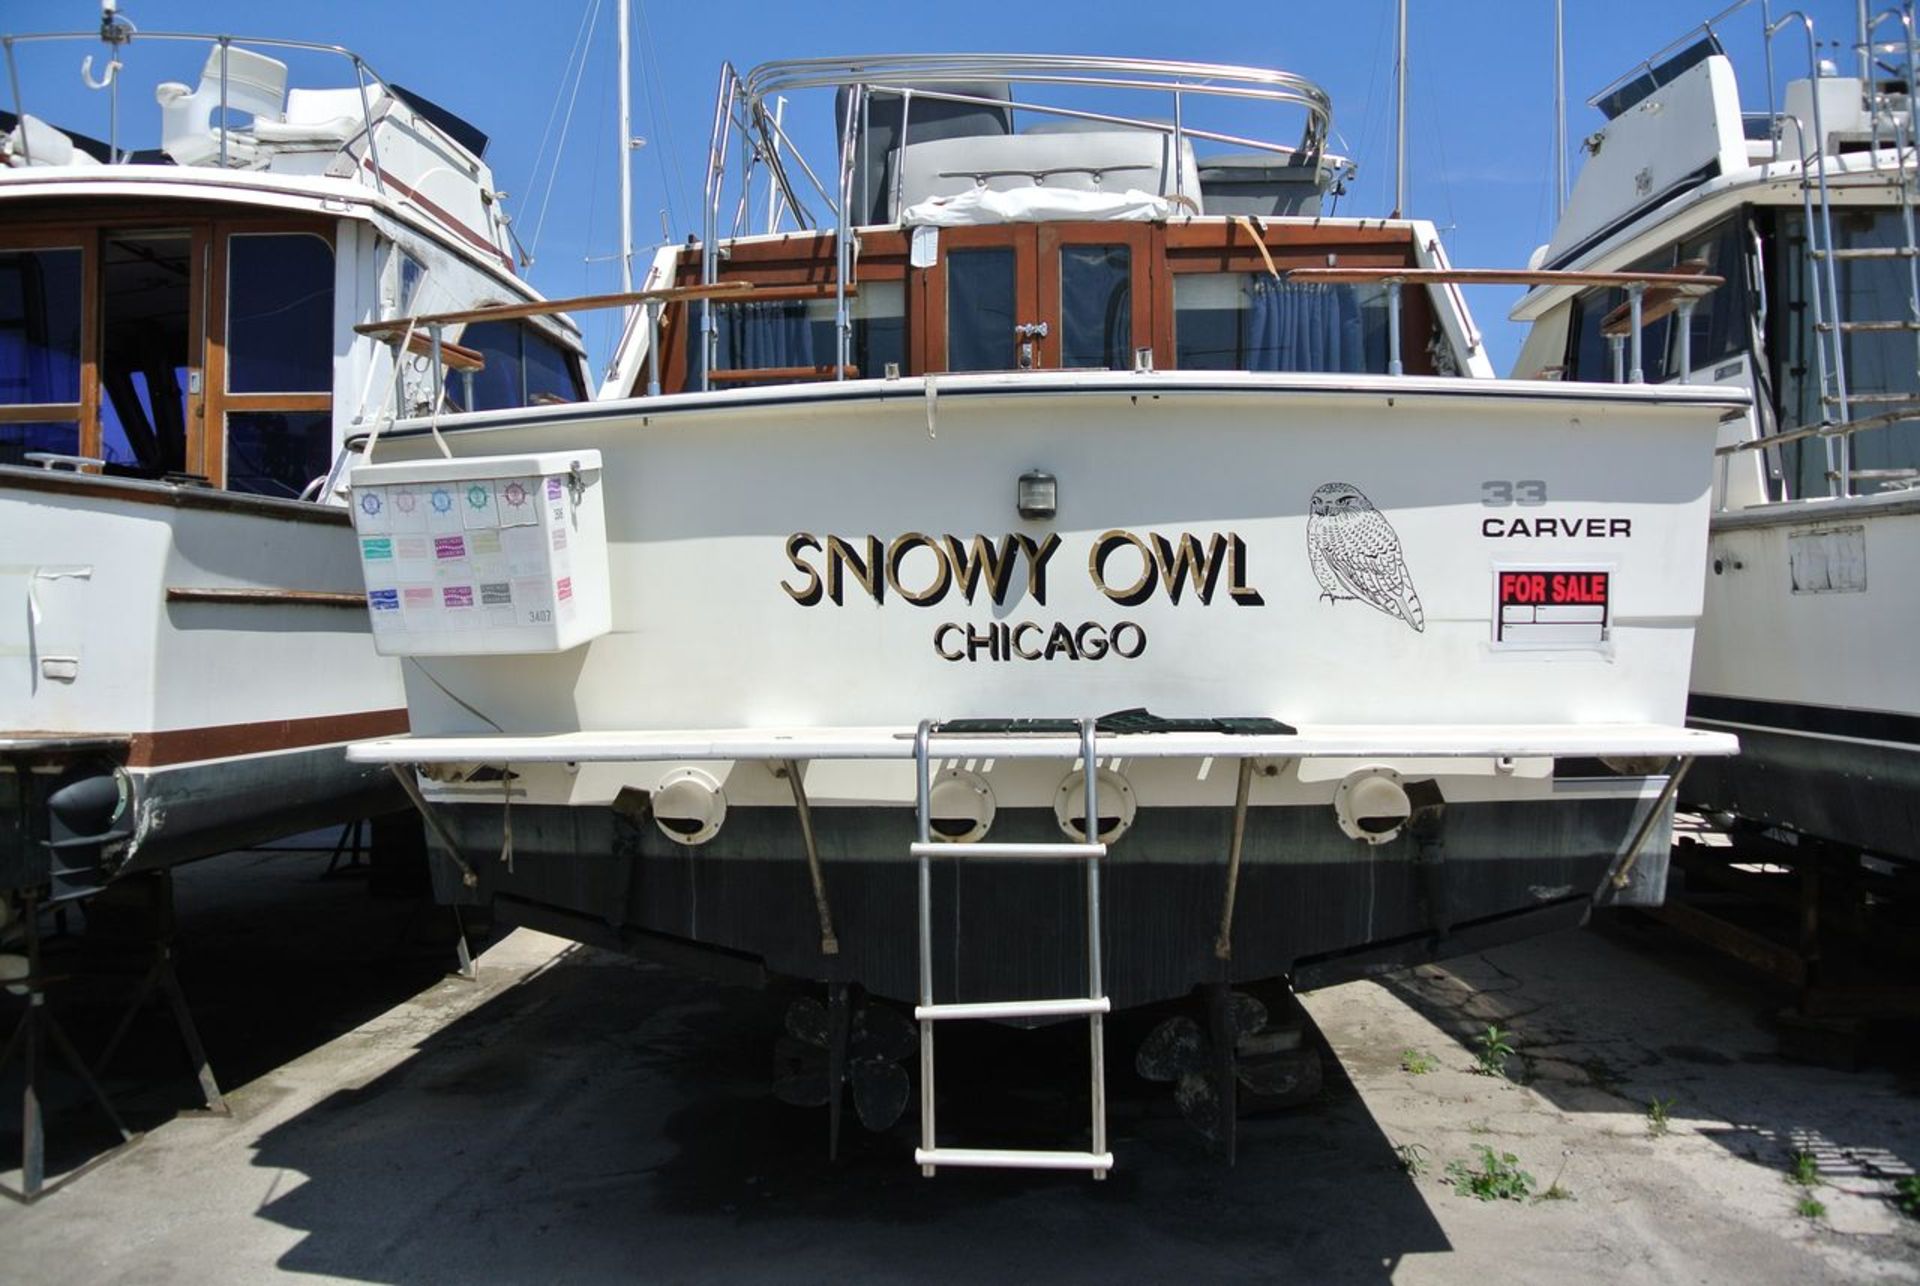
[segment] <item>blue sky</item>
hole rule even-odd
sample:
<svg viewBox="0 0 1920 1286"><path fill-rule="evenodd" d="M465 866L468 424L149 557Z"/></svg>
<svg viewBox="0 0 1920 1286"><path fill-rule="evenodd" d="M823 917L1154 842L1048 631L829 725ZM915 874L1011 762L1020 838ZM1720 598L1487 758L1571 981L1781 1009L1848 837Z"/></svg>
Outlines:
<svg viewBox="0 0 1920 1286"><path fill-rule="evenodd" d="M694 228L718 68L780 58L883 51L1072 52L1246 63L1294 70L1326 86L1334 102L1335 145L1359 160L1360 176L1339 212L1380 215L1392 206L1392 0L1194 6L1135 0L920 3L915 0L711 4L634 0L634 132L649 140L634 156L636 245L658 244L664 209L677 239ZM590 43L580 40L594 0L327 0L121 0L128 17L145 30L222 31L347 44L385 76L439 101L491 134L488 156L523 240L538 239L532 282L555 297L618 289L613 0L602 0ZM1551 6L1548 0L1411 0L1410 212L1439 224L1452 259L1462 266L1520 266L1550 232ZM1635 62L1723 6L1722 0L1566 0L1569 133L1576 141L1602 123L1585 99ZM104 135L103 99L80 84L77 46L54 62L34 65L24 87L29 112ZM0 26L11 32L95 29L97 0L13 0L0 7ZM1522 331L1504 319L1515 292L1479 287L1469 297L1499 371L1517 354ZM1756 3L1727 27L1749 106L1764 103ZM1805 0L1824 40L1852 41L1853 0ZM123 146L157 143L158 107L132 94L123 104ZM129 56L134 83L150 87L167 46L134 44ZM1804 74L1803 40L1796 36L1778 53L1780 79ZM576 94L562 79L577 41L589 51ZM604 356L605 324L587 318L596 362ZM567 89L573 108L563 150L555 150ZM167 75L191 81L196 71L168 67ZM1828 52L1850 70L1851 55Z"/></svg>

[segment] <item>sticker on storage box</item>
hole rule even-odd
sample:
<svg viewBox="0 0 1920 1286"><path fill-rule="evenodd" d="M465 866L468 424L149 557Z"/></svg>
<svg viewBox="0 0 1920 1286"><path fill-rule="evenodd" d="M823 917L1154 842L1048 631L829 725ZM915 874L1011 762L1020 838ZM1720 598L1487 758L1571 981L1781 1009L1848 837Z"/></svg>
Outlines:
<svg viewBox="0 0 1920 1286"><path fill-rule="evenodd" d="M1497 644L1573 648L1603 646L1609 638L1612 579L1611 568L1503 568L1496 570L1494 639Z"/></svg>
<svg viewBox="0 0 1920 1286"><path fill-rule="evenodd" d="M363 534L381 534L389 531L389 498L385 487L370 486L355 489L354 500L355 512L354 517L357 530Z"/></svg>

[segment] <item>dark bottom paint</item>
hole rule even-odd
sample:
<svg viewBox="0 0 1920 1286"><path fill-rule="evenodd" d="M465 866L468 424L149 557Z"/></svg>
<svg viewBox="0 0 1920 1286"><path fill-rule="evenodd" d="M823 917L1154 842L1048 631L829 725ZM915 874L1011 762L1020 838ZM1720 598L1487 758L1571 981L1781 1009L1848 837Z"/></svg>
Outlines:
<svg viewBox="0 0 1920 1286"><path fill-rule="evenodd" d="M1730 813L1899 860L1920 862L1920 746L1901 748L1742 727L1734 729L1741 741L1741 753L1736 757L1698 760L1682 791L1690 805ZM1719 730L1716 725L1701 721L1701 726Z"/></svg>
<svg viewBox="0 0 1920 1286"><path fill-rule="evenodd" d="M340 745L136 772L133 804L114 825L114 832L132 832L132 838L90 848L62 850L61 859L70 869L55 882L55 896L77 896L118 876L168 867L305 831L407 808L406 797L385 767L349 764ZM57 779L53 773L5 771L14 765L0 764L0 892L46 886L53 873L50 851L43 842L53 829L45 802Z"/></svg>
<svg viewBox="0 0 1920 1286"><path fill-rule="evenodd" d="M1230 814L1220 809L1143 809L1102 870L1105 986L1119 1008L1179 997L1206 980L1250 981L1292 975L1316 985L1399 963L1435 958L1578 922L1649 800L1564 798L1542 802L1448 806L1437 850L1405 837L1374 849L1345 838L1327 807L1257 808L1249 816L1230 963L1213 953L1224 898ZM816 809L814 816L839 952L825 955L793 811L736 807L712 844L688 850L608 809L514 806L512 864L502 862L499 808L463 805L440 808L479 878L478 889L465 890L443 860L435 876L442 897L492 904L498 916L603 945L693 962L704 947L715 964L805 978L858 981L876 995L910 1003L917 994L916 866L907 856L911 811ZM1085 872L1079 865L940 861L933 868L935 997L955 1001L1079 995L1086 989ZM1006 810L994 825L995 841L1060 839L1050 811ZM1662 880L1638 885L1639 901L1659 901ZM1649 869L1663 874L1664 844L1656 838Z"/></svg>

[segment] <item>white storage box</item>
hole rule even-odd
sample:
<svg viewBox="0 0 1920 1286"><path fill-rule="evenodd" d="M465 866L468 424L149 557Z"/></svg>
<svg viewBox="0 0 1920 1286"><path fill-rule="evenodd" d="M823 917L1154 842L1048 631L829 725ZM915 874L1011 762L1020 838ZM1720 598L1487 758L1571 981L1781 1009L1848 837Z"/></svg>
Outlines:
<svg viewBox="0 0 1920 1286"><path fill-rule="evenodd" d="M564 651L610 630L611 617L600 453L580 451L367 464L350 470L351 499L375 643L382 655L518 654Z"/></svg>

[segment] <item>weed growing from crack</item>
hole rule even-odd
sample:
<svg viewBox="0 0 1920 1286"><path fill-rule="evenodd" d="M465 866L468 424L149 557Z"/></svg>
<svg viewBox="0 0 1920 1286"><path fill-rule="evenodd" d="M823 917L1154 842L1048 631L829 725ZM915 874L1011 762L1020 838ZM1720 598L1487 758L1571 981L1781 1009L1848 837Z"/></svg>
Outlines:
<svg viewBox="0 0 1920 1286"><path fill-rule="evenodd" d="M1894 1200L1898 1208L1908 1216L1920 1218L1920 1175L1909 1175L1896 1180L1894 1186Z"/></svg>
<svg viewBox="0 0 1920 1286"><path fill-rule="evenodd" d="M1437 1070L1437 1060L1429 1053L1409 1047L1403 1050L1400 1059L1400 1066L1403 1071L1413 1075L1423 1075Z"/></svg>
<svg viewBox="0 0 1920 1286"><path fill-rule="evenodd" d="M1675 1098L1662 1099L1655 1097L1649 1101L1646 1114L1648 1135L1652 1137L1666 1136L1670 1130L1670 1112L1677 1102Z"/></svg>
<svg viewBox="0 0 1920 1286"><path fill-rule="evenodd" d="M1810 1151L1798 1150L1791 1155L1788 1171L1788 1178L1791 1183L1804 1188L1811 1188L1819 1184L1817 1159Z"/></svg>
<svg viewBox="0 0 1920 1286"><path fill-rule="evenodd" d="M1517 1156L1512 1153L1496 1153L1491 1147L1480 1146L1478 1167L1465 1160L1451 1161L1447 1167L1447 1179L1460 1193L1482 1201L1508 1200L1521 1201L1531 1194L1536 1181L1532 1175L1520 1169Z"/></svg>
<svg viewBox="0 0 1920 1286"><path fill-rule="evenodd" d="M1796 1213L1807 1219L1817 1219L1824 1218L1828 1213L1827 1208L1822 1202L1810 1196L1804 1196L1796 1203Z"/></svg>
<svg viewBox="0 0 1920 1286"><path fill-rule="evenodd" d="M1394 1148L1400 1164L1406 1174L1412 1177L1418 1177L1426 1173L1430 1168L1430 1151L1425 1146L1412 1142L1399 1145Z"/></svg>
<svg viewBox="0 0 1920 1286"><path fill-rule="evenodd" d="M1474 1039L1480 1050L1476 1057L1476 1071L1481 1074L1501 1079L1507 1079L1507 1062L1516 1053L1510 1039L1514 1033L1500 1029L1497 1025L1490 1024L1482 1034Z"/></svg>

